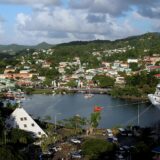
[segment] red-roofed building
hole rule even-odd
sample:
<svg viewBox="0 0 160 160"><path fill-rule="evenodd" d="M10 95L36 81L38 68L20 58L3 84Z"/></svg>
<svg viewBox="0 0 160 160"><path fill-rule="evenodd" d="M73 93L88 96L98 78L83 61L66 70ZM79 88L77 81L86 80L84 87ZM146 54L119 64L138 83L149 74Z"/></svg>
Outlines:
<svg viewBox="0 0 160 160"><path fill-rule="evenodd" d="M147 66L146 68L148 72L155 71L160 71L160 66Z"/></svg>
<svg viewBox="0 0 160 160"><path fill-rule="evenodd" d="M16 78L21 79L31 79L33 75L32 73L8 73L3 75L5 76L3 77L10 79L18 79Z"/></svg>
<svg viewBox="0 0 160 160"><path fill-rule="evenodd" d="M153 76L157 77L156 78L160 79L160 74L157 74Z"/></svg>

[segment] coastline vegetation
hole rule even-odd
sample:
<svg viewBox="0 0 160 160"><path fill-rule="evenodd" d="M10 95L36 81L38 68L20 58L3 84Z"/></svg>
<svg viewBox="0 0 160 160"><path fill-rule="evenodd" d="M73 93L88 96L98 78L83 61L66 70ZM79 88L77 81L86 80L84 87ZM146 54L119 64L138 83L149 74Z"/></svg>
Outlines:
<svg viewBox="0 0 160 160"><path fill-rule="evenodd" d="M124 87L119 87L117 86L113 87L110 93L113 97L125 98L130 99L142 99L142 100L147 98L147 94L152 93L155 91L155 88L159 81L158 79L154 77L154 74L157 72L151 72L149 73L145 71L142 71L141 73L131 76L127 76L125 77L126 81L126 83Z"/></svg>

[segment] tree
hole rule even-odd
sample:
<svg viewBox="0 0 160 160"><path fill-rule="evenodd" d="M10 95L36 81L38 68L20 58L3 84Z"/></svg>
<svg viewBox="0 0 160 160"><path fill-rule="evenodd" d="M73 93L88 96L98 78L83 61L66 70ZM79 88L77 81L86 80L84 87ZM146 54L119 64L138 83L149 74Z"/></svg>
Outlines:
<svg viewBox="0 0 160 160"><path fill-rule="evenodd" d="M99 122L101 118L100 112L93 112L92 114L91 112L91 117L90 121L91 125L93 128L97 128L99 124Z"/></svg>
<svg viewBox="0 0 160 160"><path fill-rule="evenodd" d="M32 77L32 81L37 81L38 79L37 75L33 75Z"/></svg>
<svg viewBox="0 0 160 160"><path fill-rule="evenodd" d="M22 130L16 129L12 129L10 134L10 138L13 144L14 143L16 144L19 143L25 144L33 142L33 140L29 133L26 132Z"/></svg>
<svg viewBox="0 0 160 160"><path fill-rule="evenodd" d="M113 151L114 149L114 144L110 143L105 140L99 139L87 139L82 145L82 149L85 156L87 156L89 160L91 159L94 160L98 160L99 158L99 156L100 158L102 154L106 154Z"/></svg>
<svg viewBox="0 0 160 160"><path fill-rule="evenodd" d="M97 83L98 86L102 88L110 87L114 85L115 80L111 77L103 75L95 75L97 76L93 77L93 80L96 84Z"/></svg>
<svg viewBox="0 0 160 160"><path fill-rule="evenodd" d="M101 115L100 114L102 113L98 112L93 112L92 114L91 112L90 119L88 121L89 127L86 132L87 136L88 134L92 134L94 129L98 127L100 119L101 119Z"/></svg>
<svg viewBox="0 0 160 160"><path fill-rule="evenodd" d="M86 125L86 118L84 118L78 115L76 115L68 119L63 120L62 123L65 127L74 129L75 134L78 132L82 132L83 127Z"/></svg>
<svg viewBox="0 0 160 160"><path fill-rule="evenodd" d="M74 80L70 80L67 84L67 86L71 87L72 88L78 87L77 86L77 82Z"/></svg>
<svg viewBox="0 0 160 160"><path fill-rule="evenodd" d="M138 63L130 63L129 66L132 70L133 71L138 71L139 70Z"/></svg>

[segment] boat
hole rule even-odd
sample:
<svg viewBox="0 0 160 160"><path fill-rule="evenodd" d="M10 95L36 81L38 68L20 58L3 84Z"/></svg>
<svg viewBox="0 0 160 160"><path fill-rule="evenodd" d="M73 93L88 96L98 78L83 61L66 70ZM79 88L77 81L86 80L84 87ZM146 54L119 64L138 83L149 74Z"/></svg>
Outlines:
<svg viewBox="0 0 160 160"><path fill-rule="evenodd" d="M89 99L93 97L95 95L91 94L85 94L84 97L85 99Z"/></svg>
<svg viewBox="0 0 160 160"><path fill-rule="evenodd" d="M90 87L88 87L88 93L84 94L84 98L87 99L89 99L93 97L94 95L95 94L91 94L90 89Z"/></svg>
<svg viewBox="0 0 160 160"><path fill-rule="evenodd" d="M160 109L160 85L159 83L156 87L156 90L154 94L148 94L148 97L150 101L152 104Z"/></svg>

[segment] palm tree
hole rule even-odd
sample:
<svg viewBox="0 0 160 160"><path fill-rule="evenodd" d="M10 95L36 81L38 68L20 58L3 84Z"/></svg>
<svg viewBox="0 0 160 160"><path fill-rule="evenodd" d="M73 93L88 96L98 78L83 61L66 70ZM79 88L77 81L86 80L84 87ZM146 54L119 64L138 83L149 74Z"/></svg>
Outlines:
<svg viewBox="0 0 160 160"><path fill-rule="evenodd" d="M89 123L89 127L87 131L87 135L90 134L92 134L95 128L97 128L99 124L99 122L101 118L101 112L95 112L91 113L91 114L90 118L88 122Z"/></svg>

